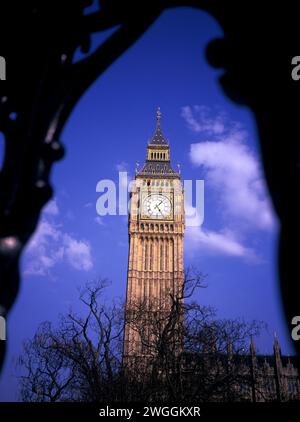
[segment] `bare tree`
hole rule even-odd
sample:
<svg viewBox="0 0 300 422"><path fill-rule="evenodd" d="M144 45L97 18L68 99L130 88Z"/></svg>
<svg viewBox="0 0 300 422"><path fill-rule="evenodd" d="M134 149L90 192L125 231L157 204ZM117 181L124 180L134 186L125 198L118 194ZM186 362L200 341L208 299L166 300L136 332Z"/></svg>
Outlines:
<svg viewBox="0 0 300 422"><path fill-rule="evenodd" d="M120 369L122 358L122 347L123 317L122 307L115 305L107 306L99 300L105 286L105 281L100 281L96 283L87 284L80 294L80 300L84 307L83 315L79 315L71 311L60 318L58 326L55 330L50 323L43 323L40 327L32 340L27 340L24 345L24 352L19 361L26 373L20 377L21 391L21 398L25 401L56 401L77 400L92 401L102 399L114 399L114 387L120 374Z"/></svg>
<svg viewBox="0 0 300 422"><path fill-rule="evenodd" d="M160 302L138 301L132 304L130 309L126 313L126 322L133 330L137 332L140 343L139 356L133 354L126 359L127 373L129 382L136 379L136 375L144 382L143 399L188 400L208 401L213 400L241 400L247 397L245 390L250 389L251 381L248 350L250 338L259 334L262 324L255 321L249 323L242 320L217 319L216 310L211 307L201 305L193 299L195 290L206 286L204 282L205 277L196 270L188 269L185 274L184 281L179 291L174 295L170 294L170 306Z"/></svg>
<svg viewBox="0 0 300 422"><path fill-rule="evenodd" d="M19 359L22 371L20 378L21 398L25 401L111 401L163 400L216 401L242 400L248 397L245 391L250 389L251 380L248 349L250 337L258 334L261 327L257 322L247 323L241 320L217 320L215 309L201 305L193 299L194 291L200 287L205 287L203 275L195 270L188 270L180 290L166 299L166 303L154 301L149 302L142 301L134 303L126 312L123 304L106 305L102 294L106 284L102 281L86 285L80 293L80 300L85 310L79 315L73 311L61 317L56 329L49 323L43 323L37 331L33 339L25 341L23 354ZM140 345L139 352L123 359L123 345L124 327L129 325L138 334Z"/></svg>

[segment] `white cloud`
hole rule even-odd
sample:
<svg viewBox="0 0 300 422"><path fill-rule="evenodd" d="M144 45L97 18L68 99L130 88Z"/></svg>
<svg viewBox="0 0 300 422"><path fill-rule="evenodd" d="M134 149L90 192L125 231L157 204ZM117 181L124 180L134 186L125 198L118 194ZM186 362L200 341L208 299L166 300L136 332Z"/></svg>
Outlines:
<svg viewBox="0 0 300 422"><path fill-rule="evenodd" d="M47 275L52 267L57 263L56 252L55 248L50 247L50 245L54 245L58 243L61 237L61 233L59 229L49 222L43 219L39 224L38 228L28 245L26 250L27 254L28 260L25 267L25 274L32 275Z"/></svg>
<svg viewBox="0 0 300 422"><path fill-rule="evenodd" d="M219 232L202 228L202 218L198 214L196 208L186 202L185 206L186 214L186 221L190 222L186 226L186 231L185 235L187 250L192 251L196 248L201 248L201 254L218 254L245 258L249 261L254 262L258 262L259 260L255 253L255 251L243 245L237 234L234 230L222 229Z"/></svg>
<svg viewBox="0 0 300 422"><path fill-rule="evenodd" d="M61 235L61 233L58 226L56 226L48 221L44 219L38 224L38 228L28 244L27 251L32 253L38 249L42 249L44 250L50 241L58 241Z"/></svg>
<svg viewBox="0 0 300 422"><path fill-rule="evenodd" d="M59 211L56 199L54 199L50 201L49 202L45 207L43 210L44 213L49 215L56 216L59 214Z"/></svg>
<svg viewBox="0 0 300 422"><path fill-rule="evenodd" d="M128 167L129 167L128 163L124 161L121 162L117 164L116 163L116 168L118 172L126 172L128 171Z"/></svg>
<svg viewBox="0 0 300 422"><path fill-rule="evenodd" d="M91 252L91 247L88 241L82 239L78 239L63 230L62 225L49 221L48 215L55 216L60 213L57 207L57 213L50 212L45 212L34 235L30 241L26 249L25 269L24 272L27 275L49 276L52 268L59 263L66 263L73 268L77 270L88 271L93 267Z"/></svg>
<svg viewBox="0 0 300 422"><path fill-rule="evenodd" d="M210 109L205 106L199 106L197 105L192 108L188 106L183 107L181 115L185 120L191 130L198 133L206 131L205 132L210 135L218 135L223 133L225 129L225 123L226 115L224 112L220 112L212 118L210 115Z"/></svg>
<svg viewBox="0 0 300 422"><path fill-rule="evenodd" d="M78 240L74 238L68 234L64 234L63 237L64 249L63 254L66 258L70 265L74 268L78 270L89 271L93 266L91 258L91 248L89 242L82 240Z"/></svg>
<svg viewBox="0 0 300 422"><path fill-rule="evenodd" d="M197 133L201 133L209 139L191 145L190 152L190 160L196 166L201 168L205 175L205 183L217 193L218 199L218 207L227 228L220 231L207 231L198 227L190 231L190 241L194 240L196 244L206 245L210 249L217 252L236 256L251 257L254 253L252 249L244 246L239 240L240 232L248 230L268 230L274 226L275 220L265 187L260 163L257 157L246 144L248 134L238 122L230 121L224 112L217 112L214 116L209 108L197 106L193 107L186 106L182 110L182 115L191 130ZM235 229L227 230L233 225Z"/></svg>
<svg viewBox="0 0 300 422"><path fill-rule="evenodd" d="M207 141L191 145L190 156L192 162L196 165L204 167L207 182L219 193L224 211L231 217L246 221L253 227L257 227L261 229L267 229L273 226L274 220L269 200L266 195L262 178L259 164L256 158L244 144L240 143L232 136L222 141Z"/></svg>
<svg viewBox="0 0 300 422"><path fill-rule="evenodd" d="M104 225L103 217L102 219L100 216L96 216L94 220L98 225Z"/></svg>
<svg viewBox="0 0 300 422"><path fill-rule="evenodd" d="M257 261L257 257L255 253L252 249L245 246L235 237L235 233L231 231L227 230L217 232L209 230L205 230L201 227L188 227L186 231L186 235L187 243L188 247L195 248L201 248L202 253L211 254L219 254L245 258L252 261Z"/></svg>

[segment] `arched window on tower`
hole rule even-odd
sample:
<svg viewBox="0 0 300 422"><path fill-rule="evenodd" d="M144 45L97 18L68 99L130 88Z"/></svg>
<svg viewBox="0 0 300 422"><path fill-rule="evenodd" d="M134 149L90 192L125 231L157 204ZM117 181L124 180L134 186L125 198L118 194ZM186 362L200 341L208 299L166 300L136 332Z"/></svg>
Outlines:
<svg viewBox="0 0 300 422"><path fill-rule="evenodd" d="M153 258L153 244L151 241L150 248L150 255L149 266L150 268L148 269L152 270Z"/></svg>
<svg viewBox="0 0 300 422"><path fill-rule="evenodd" d="M169 258L168 250L169 246L168 241L165 246L165 270L168 271L168 256Z"/></svg>
<svg viewBox="0 0 300 422"><path fill-rule="evenodd" d="M170 240L170 256L169 260L170 264L170 270L174 270L174 242L172 237Z"/></svg>
<svg viewBox="0 0 300 422"><path fill-rule="evenodd" d="M144 270L147 270L148 266L148 245L146 241L145 243L145 253L144 266Z"/></svg>
<svg viewBox="0 0 300 422"><path fill-rule="evenodd" d="M160 248L160 271L163 271L163 245L161 245Z"/></svg>

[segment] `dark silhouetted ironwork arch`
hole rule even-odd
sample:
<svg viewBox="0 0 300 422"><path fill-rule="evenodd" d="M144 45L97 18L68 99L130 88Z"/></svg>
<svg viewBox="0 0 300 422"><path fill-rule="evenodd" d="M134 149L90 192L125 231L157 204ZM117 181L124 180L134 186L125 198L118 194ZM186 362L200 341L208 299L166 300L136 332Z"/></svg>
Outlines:
<svg viewBox="0 0 300 422"><path fill-rule="evenodd" d="M151 0L147 1L127 0L100 0L100 9L88 15L83 10L92 3L88 0L67 1L57 0L6 0L2 0L0 14L0 55L6 58L7 81L0 81L0 131L5 135L5 155L0 177L0 296L1 314L6 315L15 301L19 287L19 259L23 249L36 227L41 209L52 196L52 189L49 178L53 163L63 157L64 153L60 138L62 130L74 107L87 88L124 52L143 34L166 8L188 6L209 12L220 24L224 32L222 39L212 41L207 48L207 58L212 66L224 69L220 82L225 94L236 103L243 104L251 109L256 119L265 174L269 191L281 225L278 253L279 261L280 288L289 332L292 317L299 314L299 215L299 117L298 104L300 84L291 79L291 58L298 54L297 14L293 9L293 2L273 2L263 7L261 1L214 0L208 1ZM116 28L114 33L91 54L75 63L73 59L78 46L84 52L89 53L91 33L111 29ZM5 341L0 343L2 363L4 355ZM299 354L299 343L294 342Z"/></svg>

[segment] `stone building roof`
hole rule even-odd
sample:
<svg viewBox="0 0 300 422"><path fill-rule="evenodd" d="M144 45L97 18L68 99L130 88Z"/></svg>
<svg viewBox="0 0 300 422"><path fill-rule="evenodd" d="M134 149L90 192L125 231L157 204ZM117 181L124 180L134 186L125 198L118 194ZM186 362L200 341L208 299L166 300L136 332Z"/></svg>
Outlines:
<svg viewBox="0 0 300 422"><path fill-rule="evenodd" d="M137 175L144 176L155 176L167 178L177 178L179 177L179 173L175 171L174 170L171 165L170 161L154 161L146 160L144 165L141 171L138 172Z"/></svg>

